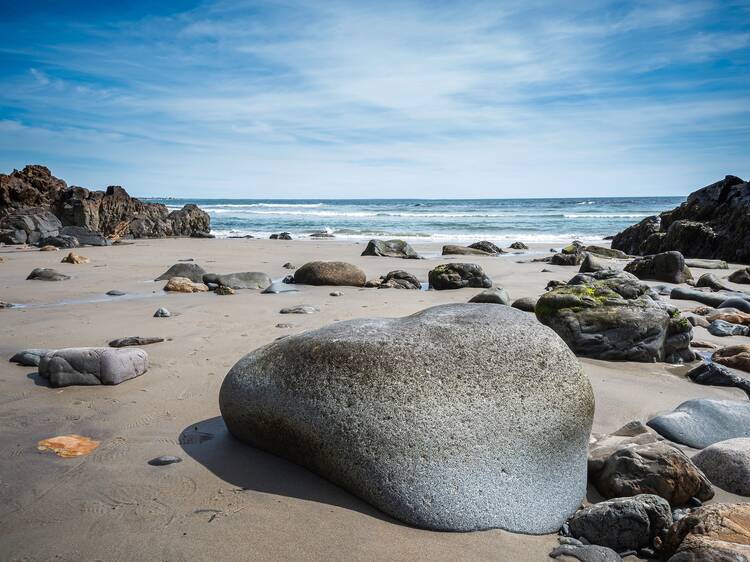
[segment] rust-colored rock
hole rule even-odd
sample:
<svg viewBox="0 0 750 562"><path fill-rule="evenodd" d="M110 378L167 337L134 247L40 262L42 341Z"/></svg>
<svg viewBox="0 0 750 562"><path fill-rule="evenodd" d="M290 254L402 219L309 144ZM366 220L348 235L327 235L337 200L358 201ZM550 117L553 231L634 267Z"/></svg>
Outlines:
<svg viewBox="0 0 750 562"><path fill-rule="evenodd" d="M733 324L750 325L750 314L741 311L733 312L717 312L710 313L706 318L709 323L719 319Z"/></svg>
<svg viewBox="0 0 750 562"><path fill-rule="evenodd" d="M47 252L50 251L58 251L58 248L54 246L50 245L45 245L40 248L39 251Z"/></svg>
<svg viewBox="0 0 750 562"><path fill-rule="evenodd" d="M53 437L39 441L37 447L39 451L50 451L55 453L59 456L65 458L78 457L87 455L97 448L101 442L86 437L74 434Z"/></svg>
<svg viewBox="0 0 750 562"><path fill-rule="evenodd" d="M680 519L670 527L662 550L664 558L671 562L745 562L750 560L750 503L740 504L712 504L692 511L686 516Z"/></svg>
<svg viewBox="0 0 750 562"><path fill-rule="evenodd" d="M196 283L184 277L172 277L164 287L164 291L188 293L203 292L207 292L209 289L204 283Z"/></svg>
<svg viewBox="0 0 750 562"><path fill-rule="evenodd" d="M73 252L71 252L61 260L61 263L82 264L89 263L90 259L87 257L78 255Z"/></svg>
<svg viewBox="0 0 750 562"><path fill-rule="evenodd" d="M742 344L732 346L724 347L715 351L712 356L713 361L728 367L750 372L750 344Z"/></svg>

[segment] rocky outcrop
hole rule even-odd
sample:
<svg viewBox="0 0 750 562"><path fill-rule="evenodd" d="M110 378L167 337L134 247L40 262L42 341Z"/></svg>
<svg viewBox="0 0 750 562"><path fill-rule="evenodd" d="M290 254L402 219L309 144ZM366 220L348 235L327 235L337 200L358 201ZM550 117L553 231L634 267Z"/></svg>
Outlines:
<svg viewBox="0 0 750 562"><path fill-rule="evenodd" d="M50 352L40 357L39 375L49 380L51 386L58 387L73 385L95 385L99 384L114 385L141 375L148 370L148 357L145 351L137 348L70 348Z"/></svg>
<svg viewBox="0 0 750 562"><path fill-rule="evenodd" d="M745 562L750 559L750 503L739 504L713 504L693 510L670 527L662 550L663 558L669 562Z"/></svg>
<svg viewBox="0 0 750 562"><path fill-rule="evenodd" d="M629 254L644 255L668 251L678 251L688 258L718 259L736 263L750 263L750 184L735 176L726 176L725 179L703 188L691 194L684 203L675 209L647 218L613 237L612 246Z"/></svg>
<svg viewBox="0 0 750 562"><path fill-rule="evenodd" d="M535 312L538 319L555 330L577 355L608 360L622 360L647 362L662 361L674 363L693 360L696 354L689 348L692 337L692 326L676 309L659 300L649 287L628 273L606 270L589 274L580 274L571 279L568 284L556 287L546 293L537 301Z"/></svg>
<svg viewBox="0 0 750 562"><path fill-rule="evenodd" d="M492 285L492 280L485 274L483 269L478 264L462 263L450 263L439 265L428 273L428 278L430 287L436 290L441 290L458 289L467 287L480 288L490 288Z"/></svg>
<svg viewBox="0 0 750 562"><path fill-rule="evenodd" d="M411 525L436 530L467 531L497 527L524 533L555 532L577 509L586 489L586 448L594 407L591 387L575 357L555 334L524 313L505 306L469 304L435 306L404 318L363 319L338 322L319 329L285 337L244 356L229 372L220 390L219 405L229 431L240 440L307 467L362 498L388 514Z"/></svg>
<svg viewBox="0 0 750 562"><path fill-rule="evenodd" d="M361 255L364 256L371 256L390 257L408 259L421 259L417 253L407 242L398 239L384 240L373 239L369 241L367 246Z"/></svg>
<svg viewBox="0 0 750 562"><path fill-rule="evenodd" d="M130 197L123 187L111 186L104 191L93 191L80 187L68 187L65 182L53 176L48 168L41 166L28 166L21 171L16 170L8 175L0 174L0 242L13 243L38 243L42 238L55 237L60 232L73 236L77 235L62 231L63 227L79 227L84 229L81 234L88 232L97 234L108 239L177 236L206 236L210 230L210 220L209 215L194 205L186 205L180 210L170 212L165 205L146 202ZM24 216L40 217L36 224L31 224ZM25 231L26 239L21 241L22 236L19 231ZM82 244L91 244L82 240Z"/></svg>

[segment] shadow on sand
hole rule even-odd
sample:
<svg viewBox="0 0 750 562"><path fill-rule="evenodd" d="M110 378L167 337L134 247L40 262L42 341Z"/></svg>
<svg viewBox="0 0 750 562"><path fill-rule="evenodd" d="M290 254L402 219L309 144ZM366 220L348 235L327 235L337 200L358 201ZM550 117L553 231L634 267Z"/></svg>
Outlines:
<svg viewBox="0 0 750 562"><path fill-rule="evenodd" d="M355 496L304 468L281 458L248 445L234 438L228 431L222 417L218 416L192 424L183 430L178 440L186 454L200 463L221 479L240 488L327 504L359 512L382 520L401 525L402 523L381 512Z"/></svg>

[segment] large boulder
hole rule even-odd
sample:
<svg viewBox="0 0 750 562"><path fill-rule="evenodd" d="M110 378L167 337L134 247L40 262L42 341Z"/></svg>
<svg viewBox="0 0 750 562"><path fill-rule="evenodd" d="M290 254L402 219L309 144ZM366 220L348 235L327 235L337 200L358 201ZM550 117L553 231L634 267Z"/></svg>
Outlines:
<svg viewBox="0 0 750 562"><path fill-rule="evenodd" d="M59 272L54 269L48 268L36 268L27 276L26 280L31 280L56 281L61 281L70 279L70 276L64 274Z"/></svg>
<svg viewBox="0 0 750 562"><path fill-rule="evenodd" d="M707 447L695 455L692 460L705 474L712 483L729 492L744 496L750 496L750 438L737 438L715 443Z"/></svg>
<svg viewBox="0 0 750 562"><path fill-rule="evenodd" d="M729 275L728 280L734 283L743 284L750 284L750 267L746 267L735 271Z"/></svg>
<svg viewBox="0 0 750 562"><path fill-rule="evenodd" d="M381 240L373 239L368 242L367 246L361 255L364 256L374 256L389 257L409 259L421 259L417 253L407 242L398 239L386 240Z"/></svg>
<svg viewBox="0 0 750 562"><path fill-rule="evenodd" d="M8 215L0 218L0 242L8 244L38 244L41 240L58 236L63 224L49 211L42 208L28 208L26 209L19 209Z"/></svg>
<svg viewBox="0 0 750 562"><path fill-rule="evenodd" d="M261 272L237 272L239 273L221 274L217 274L207 273L202 276L202 282L206 284L212 283L224 287L228 287L234 289L265 289L271 285L272 281L268 274Z"/></svg>
<svg viewBox="0 0 750 562"><path fill-rule="evenodd" d="M724 504L719 503L701 507L692 511L672 525L669 530L662 549L663 558L669 562L747 562L750 558L750 503Z"/></svg>
<svg viewBox="0 0 750 562"><path fill-rule="evenodd" d="M201 237L210 232L210 219L209 215L194 204L185 204L182 209L171 211L167 217L172 226L172 236L178 236Z"/></svg>
<svg viewBox="0 0 750 562"><path fill-rule="evenodd" d="M696 356L689 347L692 336L692 326L676 309L659 300L649 287L628 273L605 270L594 274L579 274L566 284L555 288L542 295L536 304L535 313L540 322L554 329L577 355L601 359L649 362L658 361L675 362L692 361Z"/></svg>
<svg viewBox="0 0 750 562"><path fill-rule="evenodd" d="M313 261L305 264L296 270L294 274L294 282L299 284L316 285L349 286L364 286L366 282L366 276L363 270L356 266L345 262L333 261L329 262L319 261Z"/></svg>
<svg viewBox="0 0 750 562"><path fill-rule="evenodd" d="M553 533L577 509L586 489L586 448L594 406L590 384L567 346L552 332L523 313L504 306L457 304L433 307L404 318L348 320L275 341L245 356L229 372L220 390L219 405L229 431L240 440L307 467L352 492L388 514L411 525L436 530L466 531L498 527L522 533Z"/></svg>
<svg viewBox="0 0 750 562"><path fill-rule="evenodd" d="M611 246L631 254L643 255L675 250L690 258L718 259L734 263L750 263L750 184L735 176L726 176L725 179L703 188L691 194L685 203L670 211L663 212L657 217L650 217L616 235Z"/></svg>
<svg viewBox="0 0 750 562"><path fill-rule="evenodd" d="M155 281L169 280L174 277L179 277L186 278L196 283L200 283L203 282L203 277L206 273L202 267L194 263L177 263L173 265L166 271L155 279Z"/></svg>
<svg viewBox="0 0 750 562"><path fill-rule="evenodd" d="M669 440L695 448L701 449L720 441L742 437L750 437L750 402L746 401L714 399L693 399L682 403L674 410L668 413L657 416L648 421L647 425Z"/></svg>
<svg viewBox="0 0 750 562"><path fill-rule="evenodd" d="M692 275L685 263L684 257L678 252L671 251L635 259L624 267L625 271L631 273L640 279L647 280L654 280L678 284L684 283L688 280L692 279Z"/></svg>
<svg viewBox="0 0 750 562"><path fill-rule="evenodd" d="M569 521L570 531L573 536L593 544L608 547L618 552L651 548L663 540L672 521L672 512L668 502L656 495L643 494L633 497L617 498L601 502L578 511Z"/></svg>
<svg viewBox="0 0 750 562"><path fill-rule="evenodd" d="M51 386L60 387L72 385L95 385L99 384L114 385L141 375L148 370L148 357L146 351L136 348L103 348L72 348L57 350L41 356L39 366L39 376L48 379Z"/></svg>
<svg viewBox="0 0 750 562"><path fill-rule="evenodd" d="M478 288L490 288L492 285L492 280L485 274L483 269L478 264L464 263L450 263L439 265L427 273L430 287L436 290L443 290L458 289L467 287Z"/></svg>
<svg viewBox="0 0 750 562"><path fill-rule="evenodd" d="M106 246L111 245L111 240L107 239L103 234L82 226L65 226L60 229L61 235L75 238L79 243L80 245L97 246Z"/></svg>

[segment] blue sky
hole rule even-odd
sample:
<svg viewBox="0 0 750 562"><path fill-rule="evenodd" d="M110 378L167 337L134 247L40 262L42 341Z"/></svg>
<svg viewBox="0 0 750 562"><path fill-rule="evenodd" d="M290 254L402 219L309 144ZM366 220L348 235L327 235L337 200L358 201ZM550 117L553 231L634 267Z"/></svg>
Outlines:
<svg viewBox="0 0 750 562"><path fill-rule="evenodd" d="M455 2L219 1L105 2L0 1L0 172L40 162L71 184L97 188L120 183L132 194L200 197L494 197L662 195L685 194L730 173L750 177L750 1L730 1Z"/></svg>

